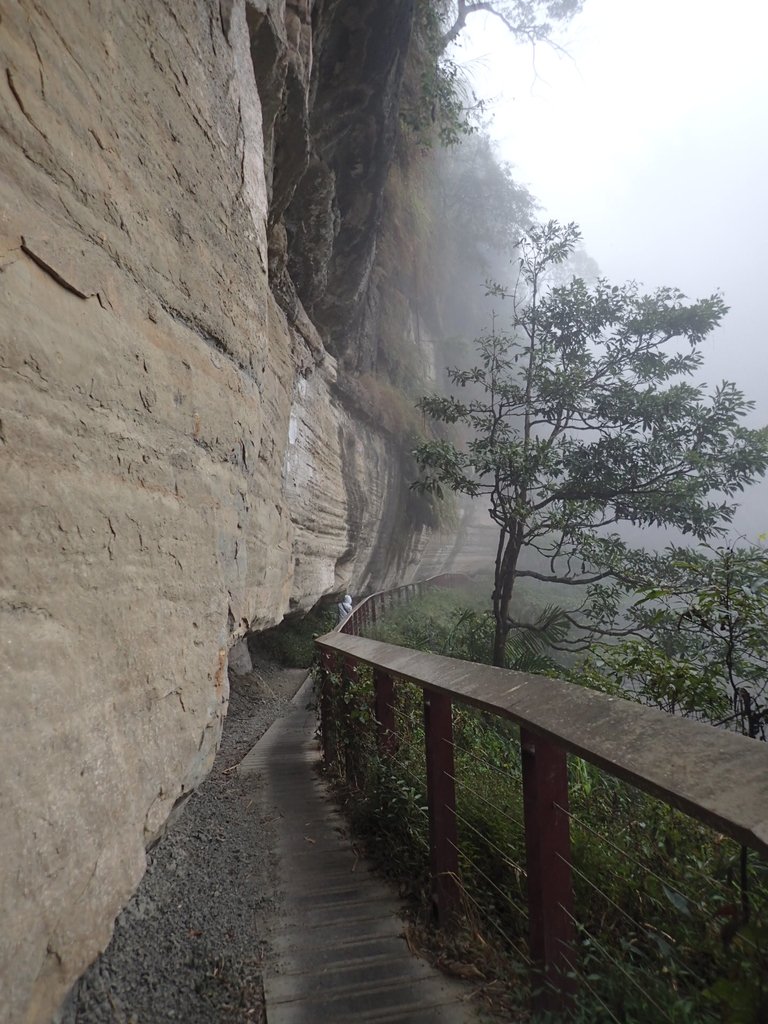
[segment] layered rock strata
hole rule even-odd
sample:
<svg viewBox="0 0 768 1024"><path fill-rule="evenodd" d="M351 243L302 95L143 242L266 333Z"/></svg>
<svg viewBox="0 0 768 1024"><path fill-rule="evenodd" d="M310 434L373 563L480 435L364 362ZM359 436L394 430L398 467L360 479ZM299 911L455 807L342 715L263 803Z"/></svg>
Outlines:
<svg viewBox="0 0 768 1024"><path fill-rule="evenodd" d="M335 399L337 369L300 297L320 295L324 279L347 282L321 308L327 335L335 306L352 322L350 295L364 302L364 272L375 231L383 149L369 138L358 192L350 146L341 129L335 150L328 118L344 125L345 110L314 106L334 80L372 133L379 113L391 124L401 50L407 42L409 3L317 3L313 38L310 3L184 0L74 0L62 4L9 0L0 19L0 471L0 676L4 711L0 854L0 1021L47 1022L74 979L107 942L114 917L144 873L144 850L211 766L228 703L228 648L247 631L265 627L333 590L379 586L413 571L426 529L402 530L409 499L394 441ZM307 207L319 165L338 179L342 163L351 179L346 192L320 190L328 261L315 246L316 282L305 266L298 291L290 274L302 260L289 239L300 235L295 211ZM362 44L364 6L398 27L390 61L369 49L337 66L346 31ZM363 98L355 90L372 67L371 94ZM324 130L317 145L312 135L313 116Z"/></svg>

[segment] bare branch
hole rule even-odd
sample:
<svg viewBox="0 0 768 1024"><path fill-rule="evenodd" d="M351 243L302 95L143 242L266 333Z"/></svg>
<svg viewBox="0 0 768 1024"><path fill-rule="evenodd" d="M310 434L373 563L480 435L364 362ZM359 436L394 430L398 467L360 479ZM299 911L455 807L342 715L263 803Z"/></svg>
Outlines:
<svg viewBox="0 0 768 1024"><path fill-rule="evenodd" d="M528 570L517 570L517 578L529 578L544 582L578 586L597 583L603 580L611 578L615 579L617 576L613 571L607 571L588 577L566 577L555 575L547 576L540 573Z"/></svg>

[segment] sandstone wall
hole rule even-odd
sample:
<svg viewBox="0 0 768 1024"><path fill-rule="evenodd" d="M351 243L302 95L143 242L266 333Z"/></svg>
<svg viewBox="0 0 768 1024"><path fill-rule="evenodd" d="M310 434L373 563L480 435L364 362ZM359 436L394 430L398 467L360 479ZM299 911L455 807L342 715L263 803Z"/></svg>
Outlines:
<svg viewBox="0 0 768 1024"><path fill-rule="evenodd" d="M408 497L393 442L334 399L336 369L289 280L281 215L297 183L276 153L293 136L302 175L313 151L308 129L312 65L309 3L176 0L7 0L0 21L0 565L0 683L4 713L0 787L0 1021L48 1021L69 986L108 940L114 918L144 872L144 852L174 808L209 770L227 709L227 650L248 629L264 628L329 591L378 586L412 572L426 532L420 522L410 534L401 528Z"/></svg>

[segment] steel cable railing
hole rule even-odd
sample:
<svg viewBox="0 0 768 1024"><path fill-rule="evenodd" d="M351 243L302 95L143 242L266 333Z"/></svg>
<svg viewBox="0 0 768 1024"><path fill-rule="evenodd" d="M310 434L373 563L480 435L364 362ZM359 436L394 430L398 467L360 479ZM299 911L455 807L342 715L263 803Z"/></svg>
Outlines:
<svg viewBox="0 0 768 1024"><path fill-rule="evenodd" d="M646 1006L646 1020L682 1020L662 993L666 983L675 999L681 983L703 990L713 982L706 963L689 945L699 935L712 947L712 915L730 908L736 893L732 881L701 874L702 895L692 878L666 874L657 851L652 864L642 863L635 820L611 829L611 803L638 793L637 814L644 813L654 795L719 828L707 841L717 846L728 832L739 842L749 841L763 856L768 850L768 831L758 827L768 805L768 756L759 743L723 735L727 758L712 743L712 728L685 723L690 759L712 773L708 782L689 769L678 736L680 725L655 712L652 724L663 741L670 771L662 777L643 752L635 719L648 711L627 703L618 714L611 698L552 680L538 680L364 639L360 634L398 604L435 586L462 586L466 579L452 575L376 594L358 604L339 629L318 640L325 676L321 697L323 743L334 733L334 715L347 714L350 707L340 697L359 684L361 667L374 670L361 706L369 707L368 719L355 718L355 735L370 727L366 750L404 777L421 799L414 801L419 824L416 841L429 856L437 920L445 925L469 910L530 968L536 1009L563 1012L586 992L610 1020L631 1020L626 1005ZM601 811L586 822L577 807L584 805L582 789L575 809L570 807L566 751L577 753L571 783L578 782L581 758L594 776L592 800ZM717 794L723 763L747 782L731 805ZM687 925L683 944L662 924L665 911L701 917L701 922ZM745 928L738 934L739 951L767 967L766 948ZM542 685L541 708L524 700L526 688ZM560 715L547 687L554 683L569 711ZM617 744L609 723L621 718L627 743ZM642 981L644 969L658 972L659 983L649 988ZM618 985L625 990L618 1013L613 998ZM506 723L495 731L488 723L492 713ZM472 741L475 733L487 736L489 749ZM466 716L474 716L471 729L465 734ZM622 940L613 947L604 932ZM527 952L520 943L526 931L529 939ZM608 854L621 870L609 870ZM571 825L578 835L571 849ZM633 883L638 897L627 896Z"/></svg>

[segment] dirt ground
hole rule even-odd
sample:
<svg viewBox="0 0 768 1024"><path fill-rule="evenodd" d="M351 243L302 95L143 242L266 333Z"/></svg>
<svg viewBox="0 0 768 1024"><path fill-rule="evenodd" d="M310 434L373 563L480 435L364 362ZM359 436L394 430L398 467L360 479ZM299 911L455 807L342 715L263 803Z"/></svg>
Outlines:
<svg viewBox="0 0 768 1024"><path fill-rule="evenodd" d="M251 779L241 780L229 769L236 765L275 719L283 713L305 677L305 670L287 670L261 660L248 675L230 676L231 692L222 745L210 776L188 802L183 814L148 855L148 871L135 895L119 917L110 946L77 983L56 1024L158 1024L172 1020L192 1024L263 1023L262 967L266 950L267 922L279 914L279 901L275 895L272 829Z"/></svg>

